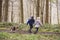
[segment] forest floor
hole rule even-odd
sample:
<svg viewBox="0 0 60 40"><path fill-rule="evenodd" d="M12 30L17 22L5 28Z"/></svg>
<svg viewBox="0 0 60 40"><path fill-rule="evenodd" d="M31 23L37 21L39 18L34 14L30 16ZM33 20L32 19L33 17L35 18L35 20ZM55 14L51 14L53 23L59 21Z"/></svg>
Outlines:
<svg viewBox="0 0 60 40"><path fill-rule="evenodd" d="M60 40L60 26L58 25L48 25L50 24L46 25L48 24L44 25L42 26L44 27L40 27L37 34L34 34L35 30L36 30L35 27L33 27L32 32L33 33L29 33L28 29L29 31L29 26L25 24L20 24L19 26L15 26L18 24L6 23L0 23L0 40ZM14 27L16 27L14 26L19 27L14 31L11 30L13 26Z"/></svg>
<svg viewBox="0 0 60 40"><path fill-rule="evenodd" d="M33 33L29 33L28 30L19 30L11 31L10 28L0 28L0 32L2 32L13 33L25 34L34 34L34 31L31 32ZM39 30L37 34L41 34L48 35L54 35L52 34L60 35L60 32L39 32Z"/></svg>

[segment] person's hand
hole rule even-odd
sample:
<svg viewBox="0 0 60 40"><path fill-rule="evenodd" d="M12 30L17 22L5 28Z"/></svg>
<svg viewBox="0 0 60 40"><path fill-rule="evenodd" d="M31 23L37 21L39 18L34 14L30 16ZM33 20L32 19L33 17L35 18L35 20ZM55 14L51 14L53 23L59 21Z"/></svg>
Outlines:
<svg viewBox="0 0 60 40"><path fill-rule="evenodd" d="M28 25L28 23L25 24Z"/></svg>

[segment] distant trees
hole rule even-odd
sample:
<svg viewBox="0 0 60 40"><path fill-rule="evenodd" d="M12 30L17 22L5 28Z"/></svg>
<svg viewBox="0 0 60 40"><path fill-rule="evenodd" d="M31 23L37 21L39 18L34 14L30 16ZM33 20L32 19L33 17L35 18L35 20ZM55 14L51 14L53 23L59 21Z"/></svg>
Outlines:
<svg viewBox="0 0 60 40"><path fill-rule="evenodd" d="M11 4L11 0L0 0L1 1L0 4L0 8L1 10L2 7L2 11L0 10L0 17L0 21L4 22L8 22L6 21L11 22L25 23L27 19L31 16L34 16L36 20L36 17L40 17L41 20L43 24L48 23L53 23L54 21L53 22L54 17L58 17L54 20L58 21L58 25L60 20L60 19L58 11L59 11L58 8L59 10L58 5L58 0L16 0L14 3L14 4ZM52 9L53 5L57 6L56 7L57 12L56 15L53 11L53 7ZM55 2L56 1L56 4L52 4ZM13 5L13 11L12 9L12 5ZM56 16L53 15L54 13L55 15ZM19 6L18 7L18 5L19 5ZM13 15L12 13L13 12ZM53 12L53 13L52 14L52 12ZM12 20L13 20L13 21L12 22Z"/></svg>

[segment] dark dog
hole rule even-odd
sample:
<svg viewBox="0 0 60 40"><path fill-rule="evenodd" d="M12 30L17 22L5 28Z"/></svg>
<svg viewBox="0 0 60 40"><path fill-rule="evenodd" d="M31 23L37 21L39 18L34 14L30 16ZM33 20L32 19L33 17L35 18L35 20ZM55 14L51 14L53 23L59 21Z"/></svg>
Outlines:
<svg viewBox="0 0 60 40"><path fill-rule="evenodd" d="M12 27L11 26L11 31L14 31L18 29L18 27L14 27L16 26Z"/></svg>

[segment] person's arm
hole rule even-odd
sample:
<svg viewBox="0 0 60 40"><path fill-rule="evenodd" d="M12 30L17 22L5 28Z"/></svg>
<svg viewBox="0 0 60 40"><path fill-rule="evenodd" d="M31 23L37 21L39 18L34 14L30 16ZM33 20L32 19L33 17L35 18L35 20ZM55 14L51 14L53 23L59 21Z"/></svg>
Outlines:
<svg viewBox="0 0 60 40"><path fill-rule="evenodd" d="M28 26L30 20L28 20L27 23Z"/></svg>
<svg viewBox="0 0 60 40"><path fill-rule="evenodd" d="M40 22L41 27L43 25L41 21Z"/></svg>
<svg viewBox="0 0 60 40"><path fill-rule="evenodd" d="M28 22L27 20L27 24L28 26Z"/></svg>

